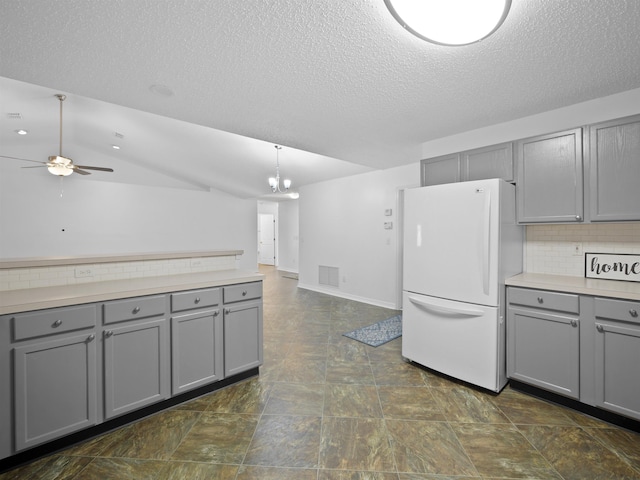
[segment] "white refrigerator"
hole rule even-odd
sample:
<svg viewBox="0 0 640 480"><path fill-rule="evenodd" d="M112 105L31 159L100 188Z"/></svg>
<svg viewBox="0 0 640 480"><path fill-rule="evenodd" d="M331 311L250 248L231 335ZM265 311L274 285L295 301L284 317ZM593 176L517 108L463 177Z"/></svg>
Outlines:
<svg viewBox="0 0 640 480"><path fill-rule="evenodd" d="M463 381L497 392L506 385L505 344L505 279L522 271L523 228L516 224L515 207L515 187L499 178L409 189L405 191L404 211L403 316L402 354L406 359Z"/></svg>

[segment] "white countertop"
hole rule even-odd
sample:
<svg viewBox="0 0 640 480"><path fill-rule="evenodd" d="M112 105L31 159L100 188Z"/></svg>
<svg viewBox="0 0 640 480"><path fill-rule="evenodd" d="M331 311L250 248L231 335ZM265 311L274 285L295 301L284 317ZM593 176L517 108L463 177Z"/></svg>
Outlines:
<svg viewBox="0 0 640 480"><path fill-rule="evenodd" d="M242 283L263 280L264 275L254 272L234 269L228 270L140 278L79 284L6 291L0 292L0 315L57 307L89 303L156 294Z"/></svg>
<svg viewBox="0 0 640 480"><path fill-rule="evenodd" d="M640 300L640 283L636 282L631 282L610 280L594 279L572 276L555 275L531 273L523 273L506 279L505 284L511 286L549 290L570 293L607 297L630 300Z"/></svg>

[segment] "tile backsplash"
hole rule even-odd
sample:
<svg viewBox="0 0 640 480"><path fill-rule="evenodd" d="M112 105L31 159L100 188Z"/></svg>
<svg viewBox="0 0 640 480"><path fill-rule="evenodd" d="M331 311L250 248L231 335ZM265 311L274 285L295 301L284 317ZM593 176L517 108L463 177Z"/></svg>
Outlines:
<svg viewBox="0 0 640 480"><path fill-rule="evenodd" d="M236 255L223 256L162 259L85 264L41 267L4 269L0 270L0 291L75 284L158 276L232 269L236 269Z"/></svg>
<svg viewBox="0 0 640 480"><path fill-rule="evenodd" d="M640 254L640 223L613 223L611 224L597 224L575 225L558 224L532 225L526 227L526 241L524 251L524 271L531 273L542 273L584 277L584 253L623 253ZM580 254L575 254L576 246L580 249Z"/></svg>

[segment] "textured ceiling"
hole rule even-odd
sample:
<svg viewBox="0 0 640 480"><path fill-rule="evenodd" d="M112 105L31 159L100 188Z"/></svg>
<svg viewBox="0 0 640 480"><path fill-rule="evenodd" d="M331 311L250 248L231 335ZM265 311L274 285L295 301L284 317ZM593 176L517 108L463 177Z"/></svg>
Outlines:
<svg viewBox="0 0 640 480"><path fill-rule="evenodd" d="M513 0L510 14L500 29L484 41L464 47L444 47L426 43L403 30L386 9L383 0L217 0L17 0L3 2L0 20L0 76L5 78L1 85L0 154L19 156L35 154L45 139L25 141L7 133L18 127L5 114L31 108L34 114L23 119L57 127L57 100L50 95L59 91L67 94L65 125L70 122L68 146L84 156L77 163L111 162L128 167L117 180L136 182L136 176L169 174L175 182L194 187L216 187L244 197L265 194L265 179L275 167L274 143L286 146L281 155L282 170L298 185L361 172L418 162L422 142L640 87L640 0ZM127 147L116 154L100 147L113 143L113 131L124 133ZM169 97L158 96L148 89L153 84L166 85L175 93ZM47 88L38 89L20 82Z"/></svg>

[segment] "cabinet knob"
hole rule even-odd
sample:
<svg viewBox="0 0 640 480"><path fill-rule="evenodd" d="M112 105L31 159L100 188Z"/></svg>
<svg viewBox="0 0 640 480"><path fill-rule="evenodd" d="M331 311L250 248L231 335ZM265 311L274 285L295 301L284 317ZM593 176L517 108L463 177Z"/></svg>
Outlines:
<svg viewBox="0 0 640 480"><path fill-rule="evenodd" d="M596 324L596 330L601 333L605 330L604 329L602 325L600 324Z"/></svg>
<svg viewBox="0 0 640 480"><path fill-rule="evenodd" d="M132 311L133 314L135 314L139 313L141 309L140 308L139 306L136 306Z"/></svg>
<svg viewBox="0 0 640 480"><path fill-rule="evenodd" d="M213 312L213 316L216 317L219 315L219 310L216 310Z"/></svg>
<svg viewBox="0 0 640 480"><path fill-rule="evenodd" d="M106 331L105 333L105 337L108 338L112 336L113 336L113 331Z"/></svg>
<svg viewBox="0 0 640 480"><path fill-rule="evenodd" d="M582 217L580 215L576 215L576 221L580 222L581 220L582 222Z"/></svg>
<svg viewBox="0 0 640 480"><path fill-rule="evenodd" d="M88 342L90 342L94 340L95 338L95 334L90 334L88 338L87 339Z"/></svg>
<svg viewBox="0 0 640 480"><path fill-rule="evenodd" d="M59 319L55 321L52 325L53 328L57 328L58 327L62 324L62 320Z"/></svg>
<svg viewBox="0 0 640 480"><path fill-rule="evenodd" d="M630 317L636 318L638 317L638 313L635 309L631 309L629 312L629 314L632 316Z"/></svg>
<svg viewBox="0 0 640 480"><path fill-rule="evenodd" d="M200 297L196 297L194 301L195 305L196 304L200 303L201 300Z"/></svg>
<svg viewBox="0 0 640 480"><path fill-rule="evenodd" d="M229 309L224 309L224 313L227 315L231 313L231 310Z"/></svg>
<svg viewBox="0 0 640 480"><path fill-rule="evenodd" d="M537 297L537 300L539 304L543 304L544 301L542 297Z"/></svg>
<svg viewBox="0 0 640 480"><path fill-rule="evenodd" d="M246 296L248 292L246 291L248 290L244 290L242 293L242 296Z"/></svg>
<svg viewBox="0 0 640 480"><path fill-rule="evenodd" d="M577 327L578 325L578 321L574 319L575 320L571 320L570 323L572 327Z"/></svg>

